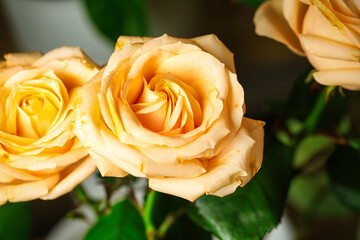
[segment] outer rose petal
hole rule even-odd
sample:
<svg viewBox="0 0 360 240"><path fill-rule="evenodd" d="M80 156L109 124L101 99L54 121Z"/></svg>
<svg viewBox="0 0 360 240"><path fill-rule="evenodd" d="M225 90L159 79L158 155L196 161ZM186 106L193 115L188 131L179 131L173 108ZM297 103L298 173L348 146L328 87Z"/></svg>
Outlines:
<svg viewBox="0 0 360 240"><path fill-rule="evenodd" d="M201 37L192 38L191 40L198 44L203 50L209 53L225 64L228 69L233 72L235 72L235 67L234 63L233 54L223 43L217 36L213 34L208 34L210 35L199 36Z"/></svg>
<svg viewBox="0 0 360 240"><path fill-rule="evenodd" d="M100 155L93 152L89 152L90 156L94 159L100 172L102 176L111 176L124 177L128 175L128 173L124 171L120 168L105 158Z"/></svg>
<svg viewBox="0 0 360 240"><path fill-rule="evenodd" d="M35 62L32 65L36 67L39 67L43 65L52 60L61 60L74 58L78 58L83 59L89 64L98 68L98 65L90 58L87 55L81 48L77 47L60 47L62 48L57 48L47 53Z"/></svg>
<svg viewBox="0 0 360 240"><path fill-rule="evenodd" d="M41 52L29 52L27 53L13 53L5 54L4 57L6 60L6 67L21 66L28 66L33 64L33 62L34 62L42 56Z"/></svg>
<svg viewBox="0 0 360 240"><path fill-rule="evenodd" d="M92 174L96 168L95 162L88 156L69 167L63 171L61 173L59 181L55 187L46 195L41 198L45 200L54 199L69 192L75 188L81 182Z"/></svg>
<svg viewBox="0 0 360 240"><path fill-rule="evenodd" d="M12 202L16 202L27 201L35 199L45 195L56 185L59 179L59 174L55 174L38 181L23 182L16 184L17 183L11 184L0 184L0 206L8 201Z"/></svg>
<svg viewBox="0 0 360 240"><path fill-rule="evenodd" d="M98 72L98 69L93 65L88 64L84 59L78 58L72 58L70 59L62 60L62 61L54 59L49 61L45 63L42 67L46 68L53 69L56 75L61 79L68 89L73 89L71 88L82 86Z"/></svg>
<svg viewBox="0 0 360 240"><path fill-rule="evenodd" d="M289 25L285 18L283 14L283 0L272 0L266 2L260 6L256 12L254 17L254 21L256 28L255 30L258 35L268 37L285 44L290 50L299 55L305 55L303 51L299 41L296 35ZM290 14L288 14L288 18L290 18ZM294 0L292 1L298 1Z"/></svg>
<svg viewBox="0 0 360 240"><path fill-rule="evenodd" d="M154 38L150 37L146 37L128 36L120 36L117 40L117 42L115 46L115 51L116 51L123 48L125 45L129 44L140 43L144 43L149 41Z"/></svg>
<svg viewBox="0 0 360 240"><path fill-rule="evenodd" d="M102 128L100 121L100 114L99 103L97 97L97 93L100 87L100 82L95 81L85 86L79 91L76 104L75 121L75 130L74 130L78 137L84 144L86 148L91 149L89 152L97 164L102 175L105 176L120 176L122 177L127 175L125 171L122 170L121 166L117 165L114 161L110 162L106 159L113 159L114 157L110 152L105 144L102 136L100 130ZM102 152L104 151L110 155L103 156L103 154L98 154L97 151ZM98 76L102 76L102 72L99 72ZM136 165L139 167L139 163ZM131 158L128 160L132 160Z"/></svg>
<svg viewBox="0 0 360 240"><path fill-rule="evenodd" d="M205 51L209 53L217 58L222 62L233 72L235 72L235 67L233 59L233 54L219 39L215 34L209 34L198 37L193 38L189 40L185 39L178 39L179 41L183 41L186 43L192 41L201 47ZM124 36L120 36L117 41L115 48L115 51L121 49L126 45L134 44L135 43L140 44L144 44L155 38L149 37L144 37ZM172 39L176 40L178 38L169 37L166 34L162 36L166 36Z"/></svg>
<svg viewBox="0 0 360 240"><path fill-rule="evenodd" d="M234 186L244 185L250 180L260 167L262 160L263 137L264 135L263 128L264 122L244 118L242 126L234 138L229 143L225 149L217 156L213 159L209 161L208 172L196 178L184 179L186 178L149 178L149 185L152 189L188 199L189 201L193 201L203 194L214 194L221 196L232 193L237 188Z"/></svg>
<svg viewBox="0 0 360 240"><path fill-rule="evenodd" d="M283 0L283 14L289 25L296 35L300 34L302 30L303 20L305 14L307 9L308 9L308 5L296 0Z"/></svg>
<svg viewBox="0 0 360 240"><path fill-rule="evenodd" d="M360 77L360 69L341 69L339 70L325 70L314 73L314 78L321 84L331 86L341 85L343 87L350 90L356 91L360 91L360 83L359 85Z"/></svg>
<svg viewBox="0 0 360 240"><path fill-rule="evenodd" d="M328 39L312 35L299 35L300 39L303 46L306 51L310 54L323 58L342 60L352 62L360 62L360 49L346 44L328 40ZM347 67L345 62L345 66L338 66L338 68L343 68ZM328 50L331 49L331 51ZM360 69L360 63L359 66Z"/></svg>

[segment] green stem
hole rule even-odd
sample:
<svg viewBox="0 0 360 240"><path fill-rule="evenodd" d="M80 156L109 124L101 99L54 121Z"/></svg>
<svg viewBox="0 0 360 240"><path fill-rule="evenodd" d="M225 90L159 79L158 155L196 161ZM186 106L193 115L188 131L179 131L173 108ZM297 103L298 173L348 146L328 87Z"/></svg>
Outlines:
<svg viewBox="0 0 360 240"><path fill-rule="evenodd" d="M160 226L158 231L158 235L160 239L164 238L168 231L172 225L180 216L186 212L186 207L182 207L184 208L181 208L175 212L168 215L165 219Z"/></svg>
<svg viewBox="0 0 360 240"><path fill-rule="evenodd" d="M154 205L155 205L157 192L153 190L151 190L151 191L148 195L145 203L144 210L143 220L147 237L148 240L154 240L156 235L156 228L153 222L152 215L153 217Z"/></svg>
<svg viewBox="0 0 360 240"><path fill-rule="evenodd" d="M306 120L305 121L305 125L304 127L305 133L309 133L313 131L317 125L320 119L321 115L325 108L327 103L327 92L325 87L321 92L317 99L315 104Z"/></svg>
<svg viewBox="0 0 360 240"><path fill-rule="evenodd" d="M83 184L79 184L74 190L76 197L80 204L88 204L97 216L99 216L101 215L99 211L99 205L100 203L91 199L86 192L86 191L82 185Z"/></svg>

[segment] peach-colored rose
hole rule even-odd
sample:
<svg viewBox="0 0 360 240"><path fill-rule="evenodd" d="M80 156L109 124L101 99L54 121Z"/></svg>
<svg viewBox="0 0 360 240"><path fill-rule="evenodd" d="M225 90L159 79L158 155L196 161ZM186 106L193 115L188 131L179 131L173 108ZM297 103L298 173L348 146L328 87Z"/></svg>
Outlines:
<svg viewBox="0 0 360 240"><path fill-rule="evenodd" d="M360 90L360 0L270 0L261 5L257 11L254 18L257 34L272 38L285 44L294 52L300 55L306 55L313 66L319 71L314 74L315 80L322 84L331 86L336 85L352 90Z"/></svg>
<svg viewBox="0 0 360 240"><path fill-rule="evenodd" d="M79 48L71 47L64 47L53 50L44 55L38 52L6 54L5 61L0 62L0 205L8 201L15 202L32 200L37 198L48 199L53 199L72 190L76 185L87 177L97 168L88 155L87 151L73 133L74 115L74 96L79 88L98 72L98 67Z"/></svg>
<svg viewBox="0 0 360 240"><path fill-rule="evenodd" d="M75 108L76 116L75 130L78 137L89 150L102 175L123 177L129 173L135 176L148 178L150 187L158 191L178 196L192 201L204 194L223 196L234 192L237 187L247 184L261 166L263 150L263 122L244 118L244 95L242 87L237 81L232 54L215 35L208 35L191 39L180 39L164 35L158 38L120 37L116 46L116 50L109 59L108 65L93 78L90 83L84 86L79 94Z"/></svg>

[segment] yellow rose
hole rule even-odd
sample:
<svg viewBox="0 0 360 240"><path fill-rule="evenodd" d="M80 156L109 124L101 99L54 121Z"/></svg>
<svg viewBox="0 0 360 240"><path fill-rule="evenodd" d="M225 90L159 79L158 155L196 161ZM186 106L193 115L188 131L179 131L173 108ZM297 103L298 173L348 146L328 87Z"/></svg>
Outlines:
<svg viewBox="0 0 360 240"><path fill-rule="evenodd" d="M272 38L287 45L291 50L300 55L306 55L313 66L319 71L314 74L315 80L322 84L331 86L336 85L352 90L360 90L360 0L270 0L260 6L255 15L254 19L257 34Z"/></svg>
<svg viewBox="0 0 360 240"><path fill-rule="evenodd" d="M53 199L70 191L80 182L90 175L97 167L88 155L87 151L73 133L74 115L74 96L79 88L98 72L98 67L79 48L71 47L63 47L52 51L44 55L38 52L6 54L5 61L0 62L0 205L8 201L15 202L32 200L37 198L48 199Z"/></svg>
<svg viewBox="0 0 360 240"><path fill-rule="evenodd" d="M244 93L235 73L233 55L214 34L190 39L180 39L164 35L158 38L120 37L116 46L116 50L109 59L108 65L93 78L90 83L83 87L75 106L75 132L86 147L95 161L102 175L123 177L129 173L135 176L148 178L150 187L155 190L178 196L192 201L205 193L214 195L223 196L234 192L237 187L247 184L261 166L263 150L263 122L244 118Z"/></svg>

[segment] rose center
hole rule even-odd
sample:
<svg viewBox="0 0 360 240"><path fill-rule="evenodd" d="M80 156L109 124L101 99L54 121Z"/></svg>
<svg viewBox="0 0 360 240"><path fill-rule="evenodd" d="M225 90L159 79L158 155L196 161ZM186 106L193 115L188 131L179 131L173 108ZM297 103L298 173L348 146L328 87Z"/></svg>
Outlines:
<svg viewBox="0 0 360 240"><path fill-rule="evenodd" d="M21 109L29 115L33 115L39 112L43 109L44 104L44 100L43 96L36 95L34 96L30 96L23 99L20 104Z"/></svg>
<svg viewBox="0 0 360 240"><path fill-rule="evenodd" d="M144 127L164 135L174 135L188 132L199 126L202 121L202 111L194 89L171 74L159 74L155 76L148 82L143 77L142 82L142 89L135 101L133 101L130 105L133 111Z"/></svg>

